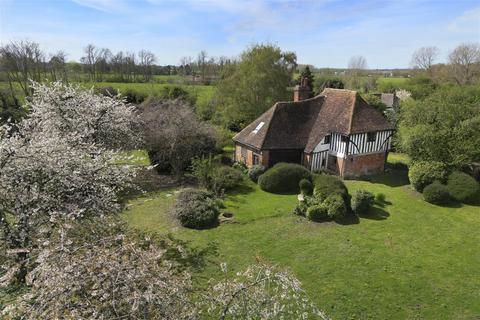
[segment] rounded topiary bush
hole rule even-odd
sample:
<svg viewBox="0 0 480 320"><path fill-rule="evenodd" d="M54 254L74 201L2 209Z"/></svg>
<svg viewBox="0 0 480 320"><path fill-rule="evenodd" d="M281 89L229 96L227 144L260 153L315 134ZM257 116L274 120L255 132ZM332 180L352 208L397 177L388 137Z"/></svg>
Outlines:
<svg viewBox="0 0 480 320"><path fill-rule="evenodd" d="M460 202L466 203L474 201L479 192L479 185L477 181L472 177L462 172L453 172L448 178L447 188L449 193L452 198Z"/></svg>
<svg viewBox="0 0 480 320"><path fill-rule="evenodd" d="M346 215L347 209L344 201L340 194L333 194L329 196L328 196L323 203L327 208L327 213L330 218L335 219L340 219L344 217Z"/></svg>
<svg viewBox="0 0 480 320"><path fill-rule="evenodd" d="M329 216L328 215L328 208L323 204L317 204L319 205L314 205L309 207L306 212L306 216L309 220L317 222L328 220Z"/></svg>
<svg viewBox="0 0 480 320"><path fill-rule="evenodd" d="M448 173L446 167L443 163L435 161L417 161L412 164L409 169L408 176L410 181L412 185L417 191L422 192L425 187L435 181L445 182Z"/></svg>
<svg viewBox="0 0 480 320"><path fill-rule="evenodd" d="M248 169L248 175L251 180L256 183L261 175L266 171L266 168L264 166L260 165L255 165Z"/></svg>
<svg viewBox="0 0 480 320"><path fill-rule="evenodd" d="M302 179L299 183L299 187L302 194L304 195L311 196L313 192L313 187L312 182L306 179Z"/></svg>
<svg viewBox="0 0 480 320"><path fill-rule="evenodd" d="M446 186L437 181L436 181L431 184L425 187L423 191L423 194L424 200L430 203L435 204L443 204L448 203L450 197L448 189Z"/></svg>
<svg viewBox="0 0 480 320"><path fill-rule="evenodd" d="M311 180L311 173L304 167L298 164L286 163L278 163L259 177L258 183L261 189L268 192L284 194L288 193L291 194L299 192L299 182L303 179Z"/></svg>
<svg viewBox="0 0 480 320"><path fill-rule="evenodd" d="M322 174L314 176L314 196L321 201L324 201L329 195L334 194L340 194L344 199L348 194L348 190L342 180L335 176L326 174Z"/></svg>
<svg viewBox="0 0 480 320"><path fill-rule="evenodd" d="M370 192L366 190L360 189L353 194L352 201L352 210L357 214L367 214L374 202L374 195Z"/></svg>
<svg viewBox="0 0 480 320"><path fill-rule="evenodd" d="M178 194L175 206L175 214L182 226L197 229L202 229L215 226L218 222L218 218L220 211L216 200L213 194L207 191L196 189L185 189Z"/></svg>

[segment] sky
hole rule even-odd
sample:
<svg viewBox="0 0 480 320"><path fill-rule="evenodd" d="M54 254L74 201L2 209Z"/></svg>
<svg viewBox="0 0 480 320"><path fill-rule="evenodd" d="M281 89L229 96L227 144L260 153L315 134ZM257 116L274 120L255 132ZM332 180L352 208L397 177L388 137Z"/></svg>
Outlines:
<svg viewBox="0 0 480 320"><path fill-rule="evenodd" d="M296 52L298 63L324 67L345 68L351 56L362 55L366 58L369 68L404 68L409 66L412 53L418 48L424 46L437 46L440 50L439 62L446 61L449 52L462 42L480 42L480 1L466 0L415 1L331 0L302 1L282 0L49 0L0 0L0 43L5 44L13 40L28 40L37 42L45 52L66 51L70 60L79 60L86 45L91 43L99 47L105 47L115 52L121 50L135 52L144 49L151 51L156 55L158 64L177 64L184 55L194 57L203 49L211 56L237 57L243 50L255 43L274 43L285 51Z"/></svg>

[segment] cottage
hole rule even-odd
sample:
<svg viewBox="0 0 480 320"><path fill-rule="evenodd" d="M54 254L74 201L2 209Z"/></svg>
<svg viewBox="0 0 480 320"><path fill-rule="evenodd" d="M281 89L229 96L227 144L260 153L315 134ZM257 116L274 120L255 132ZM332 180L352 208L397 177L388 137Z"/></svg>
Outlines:
<svg viewBox="0 0 480 320"><path fill-rule="evenodd" d="M383 172L388 152L391 146L391 139L393 132L393 127L382 114L365 102L356 91L328 88L315 97L309 99L310 91L307 83L303 80L301 85L296 86L294 90L294 101L288 102L278 102L234 137L235 147L235 160L245 163L248 167L258 164L269 167L279 162L288 162L301 164L313 171L326 170L333 172L343 177L353 177L379 173Z"/></svg>

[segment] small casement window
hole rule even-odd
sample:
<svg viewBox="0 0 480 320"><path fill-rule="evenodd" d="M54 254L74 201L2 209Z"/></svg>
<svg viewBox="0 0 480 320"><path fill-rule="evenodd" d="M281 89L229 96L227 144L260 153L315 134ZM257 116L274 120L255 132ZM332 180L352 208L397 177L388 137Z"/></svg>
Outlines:
<svg viewBox="0 0 480 320"><path fill-rule="evenodd" d="M368 132L367 135L367 142L375 142L376 140L377 133L375 132Z"/></svg>
<svg viewBox="0 0 480 320"><path fill-rule="evenodd" d="M331 136L329 135L327 135L324 137L323 144L330 144L331 140Z"/></svg>
<svg viewBox="0 0 480 320"><path fill-rule="evenodd" d="M257 165L260 164L260 159L259 155L255 154L253 154L253 165Z"/></svg>
<svg viewBox="0 0 480 320"><path fill-rule="evenodd" d="M341 142L348 142L349 139L348 136L343 136L342 134L341 138Z"/></svg>

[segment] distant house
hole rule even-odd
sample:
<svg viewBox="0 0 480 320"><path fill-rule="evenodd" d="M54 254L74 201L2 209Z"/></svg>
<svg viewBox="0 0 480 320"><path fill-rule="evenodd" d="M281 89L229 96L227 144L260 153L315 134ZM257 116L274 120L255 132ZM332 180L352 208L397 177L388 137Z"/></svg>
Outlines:
<svg viewBox="0 0 480 320"><path fill-rule="evenodd" d="M393 133L393 127L382 114L365 102L356 91L326 88L320 95L308 99L310 92L307 84L305 82L294 88L294 102L278 102L234 137L235 147L235 160L242 162L249 166L259 164L270 167L279 162L288 162L301 164L313 171L328 170L344 177L352 177L383 172Z"/></svg>
<svg viewBox="0 0 480 320"><path fill-rule="evenodd" d="M386 105L387 109L395 109L399 104L400 100L396 95L395 93L382 93L378 94L374 94L378 97L379 97L382 102Z"/></svg>

